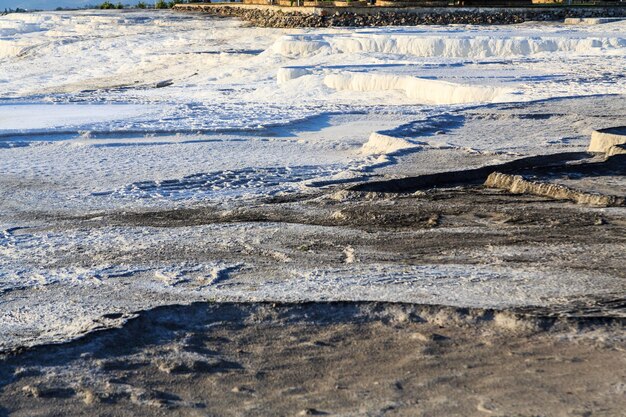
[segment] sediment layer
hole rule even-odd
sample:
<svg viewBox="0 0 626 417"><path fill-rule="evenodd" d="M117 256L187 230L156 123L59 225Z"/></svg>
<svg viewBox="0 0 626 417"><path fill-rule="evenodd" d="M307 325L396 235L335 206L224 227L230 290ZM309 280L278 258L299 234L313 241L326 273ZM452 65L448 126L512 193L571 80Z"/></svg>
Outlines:
<svg viewBox="0 0 626 417"><path fill-rule="evenodd" d="M388 26L434 24L511 24L529 21L559 21L569 18L626 17L626 7L606 7L510 8L457 8L435 7L349 7L333 8L311 7L287 7L264 5L206 4L178 4L173 9L179 11L200 12L223 17L238 17L256 26L284 28L301 27L322 27L341 26L345 27L366 26Z"/></svg>
<svg viewBox="0 0 626 417"><path fill-rule="evenodd" d="M599 194L581 191L563 185L547 182L525 180L521 175L511 175L498 172L491 173L484 184L488 187L507 190L513 193L520 194L530 194L548 197L560 200L567 200L572 201L578 204L582 204L605 207L614 206L623 206L626 202L625 198L616 196Z"/></svg>

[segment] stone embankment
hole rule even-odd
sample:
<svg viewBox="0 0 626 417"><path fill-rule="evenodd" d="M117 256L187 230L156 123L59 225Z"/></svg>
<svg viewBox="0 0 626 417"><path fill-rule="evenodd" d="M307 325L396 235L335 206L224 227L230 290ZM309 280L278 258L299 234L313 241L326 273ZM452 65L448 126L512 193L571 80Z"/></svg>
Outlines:
<svg viewBox="0 0 626 417"><path fill-rule="evenodd" d="M342 26L342 27L438 24L511 24L529 21L562 21L567 18L626 17L626 7L571 7L485 8L407 7L287 7L264 5L222 3L218 4L177 4L174 10L206 13L215 16L239 18L256 26L281 28Z"/></svg>

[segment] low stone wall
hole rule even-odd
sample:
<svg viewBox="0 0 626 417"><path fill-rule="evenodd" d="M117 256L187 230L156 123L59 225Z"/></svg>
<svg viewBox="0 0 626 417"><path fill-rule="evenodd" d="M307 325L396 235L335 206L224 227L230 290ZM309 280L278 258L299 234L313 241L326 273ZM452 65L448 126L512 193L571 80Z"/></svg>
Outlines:
<svg viewBox="0 0 626 417"><path fill-rule="evenodd" d="M238 17L256 26L285 28L306 27L322 27L339 26L344 27L418 25L427 24L510 24L528 21L562 21L566 18L617 17L626 17L626 7L576 7L481 8L425 7L406 7L402 8L386 7L349 7L333 8L311 7L282 7L278 6L222 3L220 4L177 4L174 9L180 11L189 11L206 13L214 16L231 17Z"/></svg>

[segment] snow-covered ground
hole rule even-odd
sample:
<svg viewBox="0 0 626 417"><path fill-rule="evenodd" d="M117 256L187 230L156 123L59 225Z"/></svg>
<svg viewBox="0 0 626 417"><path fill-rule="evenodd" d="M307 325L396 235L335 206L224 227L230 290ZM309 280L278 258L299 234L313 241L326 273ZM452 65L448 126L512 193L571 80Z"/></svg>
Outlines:
<svg viewBox="0 0 626 417"><path fill-rule="evenodd" d="M37 306L29 305L30 289L79 285L81 297L98 298L100 284L115 287L118 277L136 277L133 287L159 294L164 281L153 277L212 276L231 264L190 265L170 261L156 265L112 264L95 259L83 265L56 266L57 260L82 247L107 247L113 244L155 247L170 240L215 238L217 248L234 234L254 240L266 232L260 228L223 226L174 232L130 227L68 232L51 230L49 216L81 216L126 210L165 209L251 200L263 196L315 190L307 185L320 180L350 181L400 163L393 153L425 148L480 152L496 162L511 156L584 149L590 126L577 126L578 119L535 119L477 117L484 105L593 95L626 94L626 22L589 26L534 23L502 27L465 26L353 29L254 29L234 20L161 12L91 12L12 14L0 17L0 302L15 309L0 309L0 325L12 330L4 342L60 340L94 324L95 318L122 307L104 302L81 305L80 299L66 305L37 296ZM491 298L470 286L467 292L436 298L424 296L443 273L453 281L468 268L458 266L413 268L364 267L357 278L358 264L347 270L320 267L310 271L293 270L295 280L279 285L271 281L249 293L251 299L300 299L302 294L320 297L381 299L500 306L524 303L506 287L494 290ZM187 294L177 287L172 295L126 301L129 310L215 296L213 291L200 286ZM401 291L378 291L378 284L395 280L398 274L426 284ZM487 268L471 272L478 282L490 282L497 277L519 277L519 272ZM441 159L422 160L421 173L441 170ZM92 313L76 326L72 320L89 305ZM458 119L471 109L473 121ZM573 277L577 289L588 278ZM10 295L20 288L20 303ZM237 292L233 297L245 299L245 293ZM38 338L37 331L54 335Z"/></svg>

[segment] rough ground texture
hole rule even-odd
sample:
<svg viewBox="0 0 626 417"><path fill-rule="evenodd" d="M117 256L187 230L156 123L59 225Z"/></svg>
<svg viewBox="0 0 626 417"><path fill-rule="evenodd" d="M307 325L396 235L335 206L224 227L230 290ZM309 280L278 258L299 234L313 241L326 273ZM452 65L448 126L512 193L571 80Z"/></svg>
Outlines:
<svg viewBox="0 0 626 417"><path fill-rule="evenodd" d="M430 416L435 415L496 416L617 416L626 408L625 384L626 371L623 323L620 319L556 319L543 316L539 311L522 313L378 303L330 303L293 305L200 303L185 307L170 307L147 311L121 329L99 332L72 343L42 347L0 359L0 414L19 416L115 415L248 416L340 415L345 416Z"/></svg>
<svg viewBox="0 0 626 417"><path fill-rule="evenodd" d="M32 256L31 264L48 267L93 267L93 263L122 264L131 272L108 278L116 285L82 283L54 284L3 292L3 308L14 313L16 335L3 334L0 358L0 415L108 416L113 415L248 416L280 415L401 416L463 415L468 416L617 416L626 407L625 362L626 273L622 257L626 250L625 207L598 207L542 196L513 193L480 185L493 169L568 185L571 189L606 190L624 196L623 158L604 158L582 152L566 152L545 157L519 158L493 166L372 181L350 187L339 185L230 205L208 204L189 208L115 211L71 216L30 211L30 219L46 225L28 233L103 236L103 243L47 245L46 256ZM200 277L167 275L157 268L169 262L209 265L224 265ZM108 238L110 231L140 231L157 243L125 242ZM37 315L41 304L44 316L57 320L22 327L20 312ZM59 313L66 304L81 306L72 317ZM229 301L258 299L258 303L206 303L210 299ZM419 272L426 265L444 271L433 276ZM20 230L10 230L5 238L20 237ZM367 302L376 299L411 303ZM356 300L352 302L323 302L332 299ZM76 328L66 332L64 319ZM319 273L321 266L336 275ZM293 303L267 303L271 299ZM486 308L467 307L474 302Z"/></svg>
<svg viewBox="0 0 626 417"><path fill-rule="evenodd" d="M110 294L111 302L119 302L120 314L107 313L102 319L120 320L121 328L94 332L70 342L7 350L0 357L0 415L95 416L124 415L236 416L297 415L388 416L476 415L521 416L548 415L617 416L626 407L623 255L626 244L624 208L597 208L541 197L464 185L457 188L400 193L340 191L327 194L270 198L257 204L234 208L206 207L166 211L113 213L103 216L54 220L55 228L96 230L108 227L145 227L166 230L198 229L209 225L272 226L270 241L250 239L215 248L196 240L192 247L179 240L150 250L111 247L97 256L112 260L129 259L146 264L171 259L200 263L216 259L255 265L254 269L220 271L208 285L227 294L241 286L249 292L267 276L280 283L287 264L295 263L304 271L322 263L329 267L358 263L356 270L367 270L367 265L465 265L465 271L485 264L525 271L532 264L546 283L492 279L474 291L472 279L461 286L441 278L434 289L419 281L404 282L401 277L368 284L371 291L398 291L418 300L426 294L451 304L459 294L484 295L484 303L506 300L510 307L504 310L424 306L413 304L352 302L346 303L270 304L197 303L136 312L128 322L128 307L150 305L150 297L163 304L165 295L138 290L138 277L117 278L127 283ZM51 285L42 297L59 297L60 304L76 299L79 287L67 288ZM74 251L57 258L56 262L88 263L95 256ZM328 294L312 289L309 298L331 298L343 290L329 281ZM5 297L7 308L19 312L20 290ZM78 295L86 309L99 309L91 297ZM173 303L194 300L191 296L168 295ZM354 297L365 298L364 289L356 285Z"/></svg>
<svg viewBox="0 0 626 417"><path fill-rule="evenodd" d="M207 13L214 16L237 17L249 22L255 26L284 28L315 27L408 26L431 24L441 25L450 24L512 24L530 21L561 21L567 18L612 17L626 15L626 8L619 7L531 8L427 8L389 8L385 7L367 8L338 8L334 9L268 6L219 4L215 5L205 4L179 4L174 7L175 10Z"/></svg>
<svg viewBox="0 0 626 417"><path fill-rule="evenodd" d="M209 300L232 301L279 301L284 302L370 300L453 305L461 307L516 308L541 306L556 314L571 315L624 316L624 309L615 307L614 301L623 300L626 284L623 256L626 249L626 218L623 207L594 207L538 196L517 194L470 185L451 188L396 192L336 191L271 197L230 207L216 205L170 210L111 212L75 217L44 217L50 226L26 231L46 236L51 241L28 262L35 268L58 270L96 268L100 265L121 265L124 269L99 269L99 279L54 282L48 285L12 289L2 295L6 313L5 326L11 330L0 336L2 350L10 351L20 346L30 346L73 338L102 326L118 325L138 311L162 305ZM190 270L177 274L167 268L171 263L189 265ZM110 239L111 233L127 232L128 241ZM57 235L64 237L58 247L54 243ZM19 235L19 230L9 232L9 239ZM581 181L569 180L573 188ZM379 191L385 181L375 184Z"/></svg>
<svg viewBox="0 0 626 417"><path fill-rule="evenodd" d="M625 27L621 22L584 28L545 23L503 27L466 26L359 30L282 30L254 28L235 21L182 13L81 11L7 15L2 22L0 82L0 377L0 415L314 415L619 415L624 408L624 355L626 207L599 207L554 199L554 190L620 197L626 196L625 164L617 155L605 161L585 152L593 130L626 125ZM549 186L539 195L484 188L482 184L494 170ZM344 10L337 23L360 24L350 10ZM382 14L377 24L409 24L398 12L390 23ZM304 24L290 17L270 24Z"/></svg>

